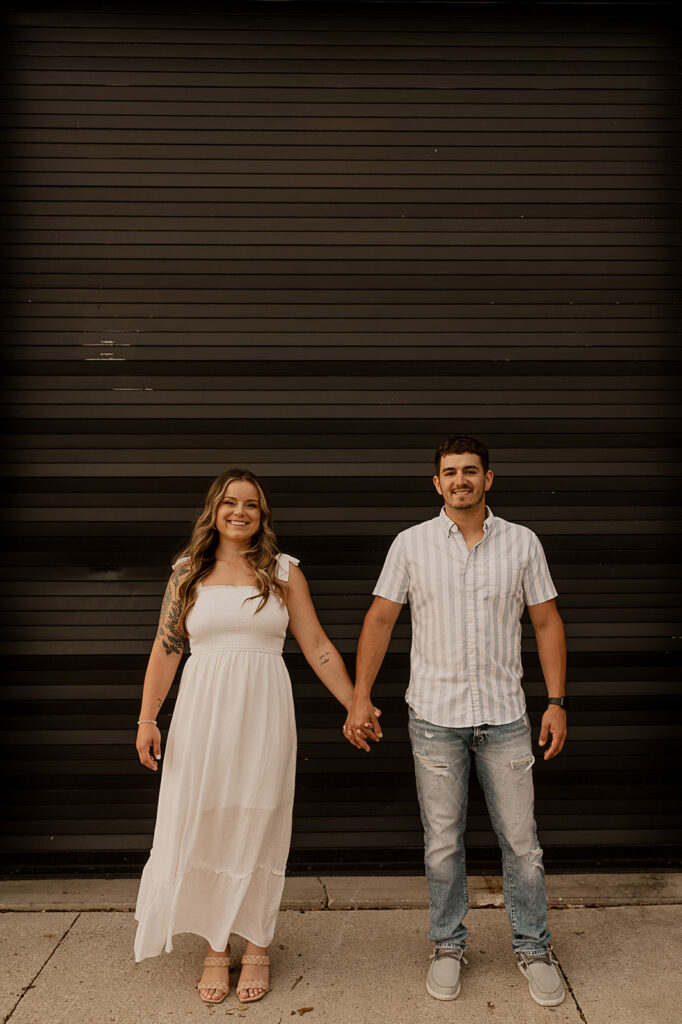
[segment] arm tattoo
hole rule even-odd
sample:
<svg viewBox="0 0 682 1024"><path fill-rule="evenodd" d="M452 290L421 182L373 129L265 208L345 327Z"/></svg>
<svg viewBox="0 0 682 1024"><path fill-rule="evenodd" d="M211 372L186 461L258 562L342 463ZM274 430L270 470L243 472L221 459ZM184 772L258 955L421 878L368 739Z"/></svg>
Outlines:
<svg viewBox="0 0 682 1024"><path fill-rule="evenodd" d="M160 618L160 622L157 635L167 655L182 654L185 646L185 637L178 629L181 613L181 604L177 596L177 585L181 576L190 571L188 567L180 566L170 579L163 599Z"/></svg>
<svg viewBox="0 0 682 1024"><path fill-rule="evenodd" d="M320 667L324 666L324 665L328 664L331 658L331 652L327 651L319 656Z"/></svg>

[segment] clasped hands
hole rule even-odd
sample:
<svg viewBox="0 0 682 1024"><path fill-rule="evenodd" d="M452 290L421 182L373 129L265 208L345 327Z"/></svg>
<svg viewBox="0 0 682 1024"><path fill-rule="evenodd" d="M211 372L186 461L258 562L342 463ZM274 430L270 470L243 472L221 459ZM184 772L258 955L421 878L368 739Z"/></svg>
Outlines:
<svg viewBox="0 0 682 1024"><path fill-rule="evenodd" d="M353 746L366 751L371 750L367 741L377 742L383 737L379 721L382 712L372 704L369 698L355 697L351 703L346 720L343 727L343 733L345 737Z"/></svg>

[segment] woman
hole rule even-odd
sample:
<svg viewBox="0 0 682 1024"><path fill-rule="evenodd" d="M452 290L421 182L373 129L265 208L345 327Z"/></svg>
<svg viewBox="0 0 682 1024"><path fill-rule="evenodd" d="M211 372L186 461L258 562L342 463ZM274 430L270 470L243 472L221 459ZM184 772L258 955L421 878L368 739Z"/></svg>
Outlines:
<svg viewBox="0 0 682 1024"><path fill-rule="evenodd" d="M168 738L153 846L142 876L137 905L136 961L172 950L172 935L187 931L202 935L208 943L199 993L204 1002L221 1003L229 991L229 936L232 931L247 940L237 992L241 1003L262 998L269 986L267 948L274 934L290 840L296 753L296 736L290 680L281 655L287 623L316 675L348 711L354 690L342 660L320 626L298 560L278 551L269 502L255 474L237 468L224 473L212 483L183 557L175 565L164 596L159 625L145 677L137 743L140 763L155 771L161 758L160 733L155 721L180 663L186 637L190 639L191 655L185 666ZM373 722L348 739L368 751L367 738L379 739L378 709Z"/></svg>

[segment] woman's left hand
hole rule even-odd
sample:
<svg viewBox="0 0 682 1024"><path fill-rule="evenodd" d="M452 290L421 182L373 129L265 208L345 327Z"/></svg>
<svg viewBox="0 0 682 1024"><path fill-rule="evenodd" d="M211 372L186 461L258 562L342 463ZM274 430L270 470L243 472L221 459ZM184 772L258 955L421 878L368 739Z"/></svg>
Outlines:
<svg viewBox="0 0 682 1024"><path fill-rule="evenodd" d="M356 747L369 751L368 739L377 743L383 736L379 722L379 718L382 712L367 699L360 703L352 702L343 729L344 736Z"/></svg>

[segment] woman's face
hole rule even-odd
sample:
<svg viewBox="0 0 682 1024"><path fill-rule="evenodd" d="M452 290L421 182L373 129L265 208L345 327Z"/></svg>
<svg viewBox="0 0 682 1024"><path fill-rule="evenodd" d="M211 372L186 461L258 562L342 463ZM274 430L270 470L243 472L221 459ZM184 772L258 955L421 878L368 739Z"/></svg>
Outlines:
<svg viewBox="0 0 682 1024"><path fill-rule="evenodd" d="M257 489L251 481L237 480L229 483L216 514L216 527L220 536L231 542L248 547L258 530L261 520L260 502Z"/></svg>

